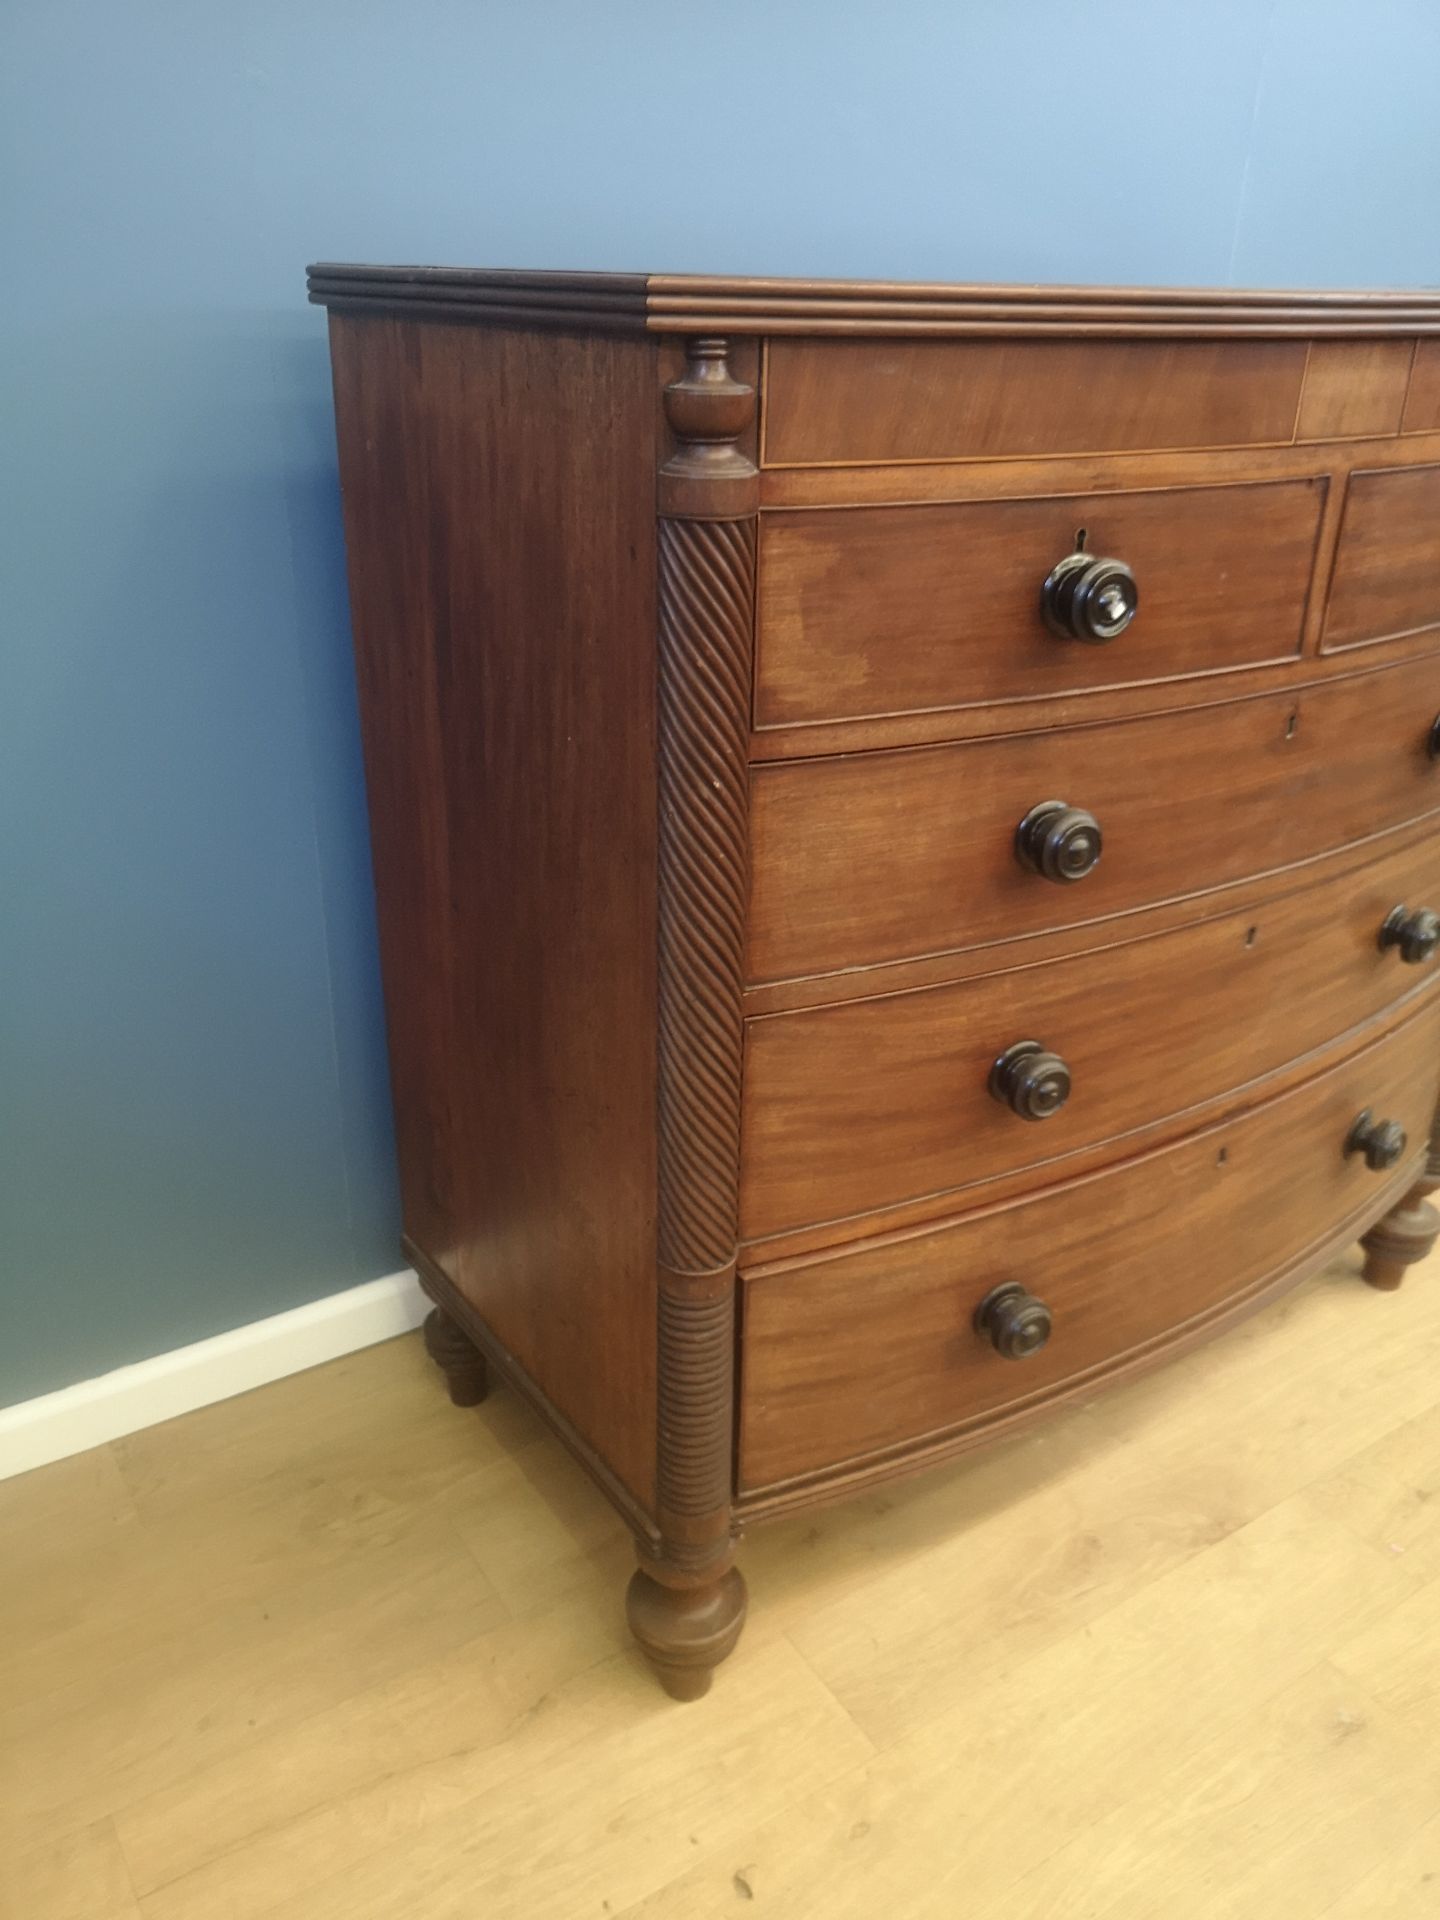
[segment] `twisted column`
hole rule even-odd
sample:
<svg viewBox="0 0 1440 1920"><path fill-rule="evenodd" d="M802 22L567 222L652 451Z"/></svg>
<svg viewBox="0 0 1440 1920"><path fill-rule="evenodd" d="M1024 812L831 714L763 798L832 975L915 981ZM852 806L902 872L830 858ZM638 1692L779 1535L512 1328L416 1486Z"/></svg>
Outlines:
<svg viewBox="0 0 1440 1920"><path fill-rule="evenodd" d="M744 1618L745 1586L732 1564L731 1514L744 926L748 885L748 760L758 473L737 442L754 418L755 391L731 376L722 339L690 342L684 376L665 389L665 413L676 447L660 471L658 550L658 1416L657 1507L663 1550L643 1557L627 1598L632 1627L670 1692L687 1699L707 1690L713 1666L732 1649Z"/></svg>

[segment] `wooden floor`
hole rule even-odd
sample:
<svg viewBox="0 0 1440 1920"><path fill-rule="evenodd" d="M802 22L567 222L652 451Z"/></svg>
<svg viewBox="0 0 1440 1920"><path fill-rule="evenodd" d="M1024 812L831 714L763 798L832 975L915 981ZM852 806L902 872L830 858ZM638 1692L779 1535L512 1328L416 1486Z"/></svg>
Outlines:
<svg viewBox="0 0 1440 1920"><path fill-rule="evenodd" d="M1159 1920L1433 1920L1440 1911L1440 1261L1415 1270L1401 1295L1370 1293L1352 1258L1215 1345L1016 1440L900 1489L755 1533L744 1546L752 1622L706 1703L670 1704L627 1649L620 1611L629 1547L605 1505L510 1393L468 1413L451 1409L412 1336L0 1486L0 1915L15 1920L519 1920L608 1915L680 1920L753 1912L802 1920Z"/></svg>

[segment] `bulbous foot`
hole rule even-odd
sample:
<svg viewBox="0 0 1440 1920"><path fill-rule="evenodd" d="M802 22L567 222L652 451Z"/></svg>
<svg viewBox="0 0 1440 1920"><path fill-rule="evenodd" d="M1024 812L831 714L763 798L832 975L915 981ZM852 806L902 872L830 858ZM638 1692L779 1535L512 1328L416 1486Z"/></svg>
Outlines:
<svg viewBox="0 0 1440 1920"><path fill-rule="evenodd" d="M423 1338L427 1353L444 1374L452 1403L461 1407L475 1406L485 1399L488 1389L488 1370L484 1355L455 1320L438 1307L428 1314L423 1327Z"/></svg>
<svg viewBox="0 0 1440 1920"><path fill-rule="evenodd" d="M1440 1215L1425 1197L1434 1186L1429 1181L1411 1190L1403 1200L1362 1237L1361 1245L1365 1251L1363 1277L1368 1284L1379 1290L1391 1291L1400 1288L1407 1267L1429 1256L1440 1234Z"/></svg>
<svg viewBox="0 0 1440 1920"><path fill-rule="evenodd" d="M715 1667L730 1654L739 1638L747 1610L746 1586L738 1569L731 1567L713 1583L693 1588L669 1587L642 1569L633 1574L626 1595L627 1618L633 1633L668 1695L683 1702L699 1698L709 1691Z"/></svg>

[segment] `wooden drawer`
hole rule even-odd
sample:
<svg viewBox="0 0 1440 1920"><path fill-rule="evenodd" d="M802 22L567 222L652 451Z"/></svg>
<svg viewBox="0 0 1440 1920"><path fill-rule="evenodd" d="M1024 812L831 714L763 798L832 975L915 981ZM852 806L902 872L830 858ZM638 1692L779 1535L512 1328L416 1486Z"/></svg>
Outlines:
<svg viewBox="0 0 1440 1920"><path fill-rule="evenodd" d="M1295 430L1306 363L1304 340L862 340L819 340L774 337L768 344L764 390L763 461L769 466L938 460L1242 446L1291 442Z"/></svg>
<svg viewBox="0 0 1440 1920"><path fill-rule="evenodd" d="M1313 478L1268 483L932 505L787 512L762 517L758 586L755 718L760 727L949 707L1122 685L1283 659L1298 653L1326 481ZM1140 611L1129 629L1106 645L1055 637L1040 614L1041 583L1082 537L1087 552L1126 561L1140 585Z"/></svg>
<svg viewBox="0 0 1440 1920"><path fill-rule="evenodd" d="M1349 478L1325 619L1323 645L1327 653L1440 625L1440 465L1354 471Z"/></svg>
<svg viewBox="0 0 1440 1920"><path fill-rule="evenodd" d="M1287 893L1264 905L1149 937L941 986L753 1019L747 1026L742 1137L741 1233L752 1239L954 1190L1026 1168L1042 1179L1055 1159L1166 1119L1248 1085L1327 1044L1422 986L1430 968L1379 948L1378 930L1396 904L1440 910L1440 834L1427 833L1358 870ZM987 1091L993 1061L1011 1044L1031 1038L1063 1058L1073 1079L1068 1103L1039 1123L1023 1119Z"/></svg>
<svg viewBox="0 0 1440 1920"><path fill-rule="evenodd" d="M939 1227L747 1275L743 1311L741 1485L755 1490L970 1426L1060 1393L1185 1334L1266 1284L1278 1284L1307 1252L1333 1243L1351 1220L1377 1208L1383 1178L1343 1149L1354 1119L1367 1107L1407 1129L1411 1162L1423 1151L1435 1099L1440 1028L1433 1007L1327 1074L1237 1119L1117 1168ZM1024 1361L1002 1359L974 1326L975 1309L992 1287L1018 1280L1047 1303L1055 1320L1048 1346Z"/></svg>
<svg viewBox="0 0 1440 1920"><path fill-rule="evenodd" d="M1259 698L1054 732L752 768L752 886L747 969L754 982L816 974L1042 933L1213 888L1345 845L1440 807L1440 769L1426 754L1428 731L1440 705L1440 655ZM1054 884L1023 868L1014 854L1015 828L1033 807L1056 798L1096 815L1104 833L1104 855L1096 869L1076 884Z"/></svg>

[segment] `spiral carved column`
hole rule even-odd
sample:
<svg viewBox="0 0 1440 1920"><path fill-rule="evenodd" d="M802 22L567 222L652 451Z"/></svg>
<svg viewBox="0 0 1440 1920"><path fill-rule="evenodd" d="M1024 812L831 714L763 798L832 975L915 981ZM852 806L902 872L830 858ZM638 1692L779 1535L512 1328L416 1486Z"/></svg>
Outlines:
<svg viewBox="0 0 1440 1920"><path fill-rule="evenodd" d="M733 1559L731 1512L744 921L748 871L748 747L758 473L737 442L754 419L755 390L732 377L722 339L690 342L684 375L665 389L665 414L676 448L660 470L658 658L658 1414L657 1503L661 1553L643 1553L626 1600L632 1628L670 1694L688 1700L707 1691L714 1666L732 1650L744 1621L745 1588Z"/></svg>
<svg viewBox="0 0 1440 1920"><path fill-rule="evenodd" d="M1440 1110L1437 1110L1431 1133L1429 1149L1421 1176L1396 1206L1388 1212L1360 1239L1365 1255L1363 1278L1374 1288L1391 1292L1401 1286L1407 1267L1427 1257L1440 1237L1440 1217L1428 1196L1440 1190Z"/></svg>

